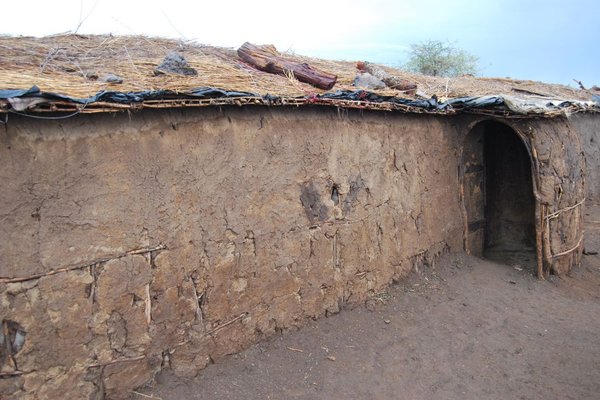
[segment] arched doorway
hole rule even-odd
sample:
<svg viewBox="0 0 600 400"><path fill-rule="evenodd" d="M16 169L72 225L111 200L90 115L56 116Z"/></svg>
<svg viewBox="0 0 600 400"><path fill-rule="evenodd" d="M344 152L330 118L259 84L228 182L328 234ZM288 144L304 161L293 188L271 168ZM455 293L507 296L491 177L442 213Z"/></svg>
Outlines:
<svg viewBox="0 0 600 400"><path fill-rule="evenodd" d="M518 134L509 126L493 120L487 120L479 123L472 128L465 141L461 166L461 190L464 209L465 228L464 244L465 250L469 253L510 264L521 264L534 270L535 264L535 248L536 244L535 225L535 201L533 192L531 158L525 145Z"/></svg>

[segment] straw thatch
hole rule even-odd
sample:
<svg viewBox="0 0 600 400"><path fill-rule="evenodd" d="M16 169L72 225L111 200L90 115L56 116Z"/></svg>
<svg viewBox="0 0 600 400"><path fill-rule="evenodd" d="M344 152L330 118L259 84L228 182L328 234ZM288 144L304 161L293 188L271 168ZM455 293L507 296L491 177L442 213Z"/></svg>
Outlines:
<svg viewBox="0 0 600 400"><path fill-rule="evenodd" d="M76 98L86 98L104 90L124 92L133 92L164 89L180 92L199 87L210 87L233 91L251 92L260 95L268 94L290 98L323 93L324 91L298 81L291 76L279 76L256 70L239 59L234 49L206 46L191 42L141 36L83 35L58 35L41 38L23 37L0 37L0 89L24 89L36 85L44 92L52 92ZM478 78L467 76L450 79L413 74L385 67L388 72L418 85L418 95L427 97L434 95L441 99L458 97L507 94L525 96L533 94L568 99L589 100L592 93L562 85L545 84L539 82L494 78ZM358 71L355 61L331 61L305 57L294 54L285 54L285 56L337 75L338 81L332 90L356 90L352 83ZM155 75L154 70L171 50L181 53L198 74L194 76L170 75ZM123 79L122 83L104 83L102 79L106 74L113 74ZM406 97L411 95L389 89L377 90L379 94Z"/></svg>

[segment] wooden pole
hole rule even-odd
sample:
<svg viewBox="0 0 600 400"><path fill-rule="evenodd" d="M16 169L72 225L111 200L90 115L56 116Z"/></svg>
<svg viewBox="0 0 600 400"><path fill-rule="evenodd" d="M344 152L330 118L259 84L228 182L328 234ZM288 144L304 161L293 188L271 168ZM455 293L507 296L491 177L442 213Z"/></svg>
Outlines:
<svg viewBox="0 0 600 400"><path fill-rule="evenodd" d="M327 72L318 70L305 63L301 63L286 59L281 56L273 45L263 45L259 46L246 42L237 51L238 55L241 59L259 70L284 76L290 73L297 79L302 82L308 83L318 88L328 90L334 86L337 80L337 76Z"/></svg>
<svg viewBox="0 0 600 400"><path fill-rule="evenodd" d="M544 279L543 266L543 256L542 252L543 244L542 237L543 223L544 215L543 217L542 207L539 200L536 199L535 204L536 226L536 248L537 270L537 275L538 279Z"/></svg>
<svg viewBox="0 0 600 400"><path fill-rule="evenodd" d="M543 240L544 244L543 249L545 263L547 267L544 272L544 276L548 277L553 263L553 259L551 251L550 226L550 221L547 217L548 207L547 205L542 205L543 225Z"/></svg>

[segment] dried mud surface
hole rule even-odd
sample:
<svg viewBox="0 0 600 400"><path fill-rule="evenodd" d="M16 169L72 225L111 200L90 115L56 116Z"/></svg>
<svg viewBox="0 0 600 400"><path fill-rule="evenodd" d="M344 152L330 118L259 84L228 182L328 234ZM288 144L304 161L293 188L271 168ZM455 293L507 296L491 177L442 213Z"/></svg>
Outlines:
<svg viewBox="0 0 600 400"><path fill-rule="evenodd" d="M347 305L364 303L410 273L411 268L434 264L439 256L462 246L462 222L458 192L459 128L452 121L431 116L411 116L312 109L304 111L262 108L142 111L134 115L93 115L51 122L14 117L0 131L0 271L0 359L0 398L39 399L49 398L120 399L152 379L159 370L167 368L179 377L195 377L205 366L267 338L337 312Z"/></svg>
<svg viewBox="0 0 600 400"><path fill-rule="evenodd" d="M362 398L383 399L596 399L600 389L600 268L600 243L600 203L586 205L586 254L581 267L573 270L568 276L541 281L534 278L526 262L519 263L512 259L510 265L454 254L447 255L432 269L421 270L370 303L312 323L298 331L283 334L211 365L193 379L178 379L166 369L157 377L156 382L131 394L134 399L149 398L174 399L358 399Z"/></svg>

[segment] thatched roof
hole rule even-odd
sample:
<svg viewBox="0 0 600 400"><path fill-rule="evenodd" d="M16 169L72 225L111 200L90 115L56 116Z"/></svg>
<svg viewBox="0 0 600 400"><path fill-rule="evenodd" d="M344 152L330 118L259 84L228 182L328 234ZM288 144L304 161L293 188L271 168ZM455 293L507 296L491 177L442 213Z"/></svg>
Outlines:
<svg viewBox="0 0 600 400"><path fill-rule="evenodd" d="M332 104L340 106L416 111L408 102L395 103L389 99L398 98L412 100L425 99L435 96L441 101L454 98L504 95L524 98L533 97L588 101L592 99L592 92L559 85L499 78L478 78L467 76L450 79L413 74L389 68L384 68L390 73L417 84L417 94L410 95L390 89L371 91L385 98L373 101L368 98L320 98L326 92L292 78L262 72L241 61L234 50L175 40L139 36L85 35L57 35L42 38L22 37L0 37L0 90L15 89L28 89L35 85L44 93L57 93L60 97L29 105L27 111L59 111L78 110L82 112L111 111L126 108L155 107L173 107L224 104ZM294 54L284 54L289 59L309 63L312 67L338 75L337 83L329 92L358 90L352 84L358 72L355 61L332 61L305 57ZM179 52L198 73L193 76L166 74L155 75L154 71L169 52ZM143 100L115 102L108 97L94 98L94 102L70 102L68 98L89 99L103 91L123 93L157 91L169 91L164 97L159 94ZM223 95L221 99L185 96L196 89L206 87L243 93L232 98ZM105 82L103 78L110 74L122 78L122 83ZM5 99L0 101L0 112L10 111L11 106Z"/></svg>

